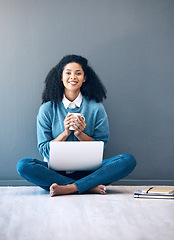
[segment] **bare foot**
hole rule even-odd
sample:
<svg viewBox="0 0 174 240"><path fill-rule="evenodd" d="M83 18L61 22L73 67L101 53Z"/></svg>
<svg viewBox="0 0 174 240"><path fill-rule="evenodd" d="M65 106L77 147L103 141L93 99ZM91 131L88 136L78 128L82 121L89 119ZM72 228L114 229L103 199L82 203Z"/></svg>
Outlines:
<svg viewBox="0 0 174 240"><path fill-rule="evenodd" d="M98 186L91 188L86 192L91 193L95 193L102 194L106 194L106 190L107 190L105 185L98 185Z"/></svg>
<svg viewBox="0 0 174 240"><path fill-rule="evenodd" d="M61 185L57 185L59 184L55 183L51 185L50 188L50 195L51 197L59 195L63 195L73 193L78 191L76 186L73 184Z"/></svg>

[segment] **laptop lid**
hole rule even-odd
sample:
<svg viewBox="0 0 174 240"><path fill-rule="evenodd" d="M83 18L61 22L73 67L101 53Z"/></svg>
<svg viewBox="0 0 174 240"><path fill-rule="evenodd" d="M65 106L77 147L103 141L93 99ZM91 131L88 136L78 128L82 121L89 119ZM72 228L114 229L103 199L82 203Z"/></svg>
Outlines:
<svg viewBox="0 0 174 240"><path fill-rule="evenodd" d="M50 142L50 158L48 163L48 167L54 170L59 171L86 171L95 170L101 166L102 164L103 156L104 142L100 141L67 141L63 142Z"/></svg>

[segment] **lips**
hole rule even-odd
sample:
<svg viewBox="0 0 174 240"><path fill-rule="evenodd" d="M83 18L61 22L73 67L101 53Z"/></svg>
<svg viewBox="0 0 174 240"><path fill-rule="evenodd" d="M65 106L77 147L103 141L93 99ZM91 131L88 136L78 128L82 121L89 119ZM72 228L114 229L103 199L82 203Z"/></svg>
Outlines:
<svg viewBox="0 0 174 240"><path fill-rule="evenodd" d="M75 85L79 82L73 81L69 81L68 83L72 85Z"/></svg>

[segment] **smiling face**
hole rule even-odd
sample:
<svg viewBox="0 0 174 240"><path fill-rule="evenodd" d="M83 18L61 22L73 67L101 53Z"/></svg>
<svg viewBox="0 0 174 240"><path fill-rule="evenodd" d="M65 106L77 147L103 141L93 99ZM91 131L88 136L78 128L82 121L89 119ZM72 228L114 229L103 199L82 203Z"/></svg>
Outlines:
<svg viewBox="0 0 174 240"><path fill-rule="evenodd" d="M76 63L77 62L73 62L68 64L64 67L64 69L62 74L62 78L63 84L65 88L65 94L66 96L70 93L75 95L78 96L80 89L82 85L85 80L84 72L80 64Z"/></svg>

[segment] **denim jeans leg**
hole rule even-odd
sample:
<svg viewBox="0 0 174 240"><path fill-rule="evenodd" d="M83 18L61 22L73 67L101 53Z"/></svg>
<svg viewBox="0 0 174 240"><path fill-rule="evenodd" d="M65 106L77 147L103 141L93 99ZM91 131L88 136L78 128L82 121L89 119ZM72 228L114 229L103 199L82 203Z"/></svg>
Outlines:
<svg viewBox="0 0 174 240"><path fill-rule="evenodd" d="M123 154L107 159L103 160L103 163L101 167L92 173L83 178L78 180L74 183L78 189L79 193L81 193L87 191L87 190L100 184L108 185L109 184L125 177L132 172L136 165L136 161L134 157L130 154Z"/></svg>
<svg viewBox="0 0 174 240"><path fill-rule="evenodd" d="M46 190L49 190L49 187L54 183L56 183L62 185L70 184L74 182L75 180L60 174L48 168L48 163L46 162L31 158L26 158L21 160L20 160L17 165L17 170L20 176L21 176L28 181Z"/></svg>

